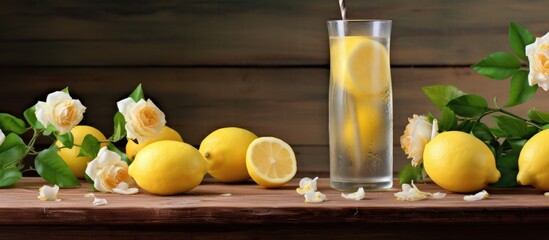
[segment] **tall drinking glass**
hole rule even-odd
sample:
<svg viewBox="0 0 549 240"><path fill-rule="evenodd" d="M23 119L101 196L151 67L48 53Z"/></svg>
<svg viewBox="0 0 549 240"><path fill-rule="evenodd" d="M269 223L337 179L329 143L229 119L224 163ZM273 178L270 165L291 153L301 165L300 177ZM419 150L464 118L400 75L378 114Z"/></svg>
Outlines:
<svg viewBox="0 0 549 240"><path fill-rule="evenodd" d="M393 167L393 141L392 137L393 121L392 94L389 51L390 43L391 20L336 20L327 22L329 35L330 55L329 121L330 155L330 180L332 188L342 191L354 191L361 187L367 190L383 189L392 187Z"/></svg>

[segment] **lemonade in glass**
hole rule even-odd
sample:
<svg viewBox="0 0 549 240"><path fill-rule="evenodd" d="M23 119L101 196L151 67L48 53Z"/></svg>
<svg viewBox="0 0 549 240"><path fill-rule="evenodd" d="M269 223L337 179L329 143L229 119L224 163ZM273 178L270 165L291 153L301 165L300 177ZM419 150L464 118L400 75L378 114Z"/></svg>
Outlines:
<svg viewBox="0 0 549 240"><path fill-rule="evenodd" d="M391 24L391 20L338 20L328 22L330 53L329 123L330 151L330 180L332 188L342 191L355 191L360 187L371 190L388 188L392 187L393 157L392 125L393 119L391 77L389 51Z"/></svg>

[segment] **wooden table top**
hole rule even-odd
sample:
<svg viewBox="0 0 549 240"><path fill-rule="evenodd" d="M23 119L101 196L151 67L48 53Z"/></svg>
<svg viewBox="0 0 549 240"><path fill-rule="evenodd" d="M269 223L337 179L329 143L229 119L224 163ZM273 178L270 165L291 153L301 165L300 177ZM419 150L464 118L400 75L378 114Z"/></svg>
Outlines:
<svg viewBox="0 0 549 240"><path fill-rule="evenodd" d="M328 201L321 203L305 203L303 197L295 192L299 179L295 179L280 189L266 189L252 183L234 184L223 184L210 181L204 183L186 194L174 196L157 196L142 192L136 195L125 195L102 193L94 193L97 197L107 199L108 205L96 206L92 204L93 198L87 198L83 196L91 191L88 184L84 182L81 188L61 189L58 196L63 200L58 202L37 201L38 188L45 184L41 178L25 178L13 188L0 189L0 225L47 224L206 224L246 224L269 223L287 224L302 223L402 223L408 222L465 223L549 223L549 197L545 197L541 191L526 187L506 189L488 189L490 199L473 202L463 201L463 194L450 193L431 183L420 183L416 185L423 191L448 193L444 199L431 199L413 202L395 200L393 193L399 191L399 185L390 190L378 192L367 192L365 199L359 201L347 200L341 197L339 192L329 188L329 180L325 178L319 179L319 190L327 195ZM229 192L230 196L222 195Z"/></svg>

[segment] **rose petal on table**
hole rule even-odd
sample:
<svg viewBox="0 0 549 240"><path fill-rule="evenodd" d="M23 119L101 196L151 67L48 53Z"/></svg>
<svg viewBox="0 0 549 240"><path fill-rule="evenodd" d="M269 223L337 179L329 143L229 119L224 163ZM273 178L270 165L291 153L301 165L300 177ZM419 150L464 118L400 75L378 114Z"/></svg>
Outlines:
<svg viewBox="0 0 549 240"><path fill-rule="evenodd" d="M39 189L39 195L37 198L42 201L62 201L58 197L59 186L55 185L52 187L45 185Z"/></svg>
<svg viewBox="0 0 549 240"><path fill-rule="evenodd" d="M489 198L489 194L486 190L482 190L482 191L477 193L473 195L468 195L463 198L466 201L477 201Z"/></svg>
<svg viewBox="0 0 549 240"><path fill-rule="evenodd" d="M356 201L363 199L365 196L365 192L363 188L362 187L358 189L357 192L347 194L343 193L341 193L341 196L346 199L351 200L358 200Z"/></svg>
<svg viewBox="0 0 549 240"><path fill-rule="evenodd" d="M106 203L108 203L106 199L98 198L94 198L93 205L97 206L106 205L108 204Z"/></svg>

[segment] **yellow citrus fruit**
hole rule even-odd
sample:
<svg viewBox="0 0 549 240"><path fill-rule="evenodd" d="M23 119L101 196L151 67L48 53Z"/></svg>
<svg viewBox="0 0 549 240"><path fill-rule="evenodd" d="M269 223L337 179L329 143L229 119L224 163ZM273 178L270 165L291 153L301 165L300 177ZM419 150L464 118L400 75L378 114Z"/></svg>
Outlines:
<svg viewBox="0 0 549 240"><path fill-rule="evenodd" d="M423 157L425 170L432 180L438 185L445 189L455 192L473 192L483 189L487 184L497 182L500 177L500 173L496 168L495 158L489 148L481 141L472 135L458 131L448 131L440 134L435 137L425 146Z"/></svg>
<svg viewBox="0 0 549 240"><path fill-rule="evenodd" d="M137 143L137 144L133 141L128 139L128 141L126 145L126 153L127 157L131 160L133 160L138 152L143 148L148 145L154 142L162 140L170 140L183 142L183 140L179 133L173 129L167 126L164 126L158 136L151 138L150 138L146 141Z"/></svg>
<svg viewBox="0 0 549 240"><path fill-rule="evenodd" d="M209 162L209 168L208 173L214 178L222 182L241 182L249 179L250 177L246 169L246 151L249 145L257 136L253 133L245 129L234 127L225 127L217 130L211 133L201 142L199 150Z"/></svg>
<svg viewBox="0 0 549 240"><path fill-rule="evenodd" d="M271 137L261 137L254 140L247 149L246 160L246 164L248 172L253 180L260 185L267 188L274 188L282 186L289 181L295 176L297 169L297 165L295 155L291 147L285 142L277 138Z"/></svg>
<svg viewBox="0 0 549 240"><path fill-rule="evenodd" d="M199 185L207 172L208 164L198 150L189 144L178 141L166 140L162 140L150 144L144 147L136 156L129 168L129 175L133 177L138 185L143 189L153 194L164 195L170 195L182 193L189 191Z"/></svg>
<svg viewBox="0 0 549 240"><path fill-rule="evenodd" d="M362 149L369 151L378 151L384 145L382 141L379 141L379 137L382 133L384 122L380 113L381 109L377 109L375 105L368 101L355 101L356 112L356 120L347 118L344 124L343 139L345 142L345 146L353 146L358 143L362 144L360 149Z"/></svg>
<svg viewBox="0 0 549 240"><path fill-rule="evenodd" d="M386 95L390 87L390 63L388 50L379 42L370 38L361 36L346 36L342 37L330 37L331 45L330 49L331 71L333 81L339 83L349 92L358 97L366 97L371 96Z"/></svg>
<svg viewBox="0 0 549 240"><path fill-rule="evenodd" d="M73 173L77 178L84 178L84 173L88 162L92 160L91 158L87 157L77 157L80 151L80 147L76 146L71 147L73 148L61 148L58 154L67 164ZM75 145L81 145L86 135L90 134L96 138L100 141L106 141L106 137L97 129L93 127L89 126L82 125L78 125L73 128L70 132L72 133ZM58 147L62 147L63 145L59 140L55 143ZM102 147L106 146L106 142L100 145Z"/></svg>
<svg viewBox="0 0 549 240"><path fill-rule="evenodd" d="M549 191L549 147L546 146L549 141L549 130L545 130L538 133L528 140L521 150L518 161L519 172L517 176L517 181L522 185L531 185L540 190Z"/></svg>

